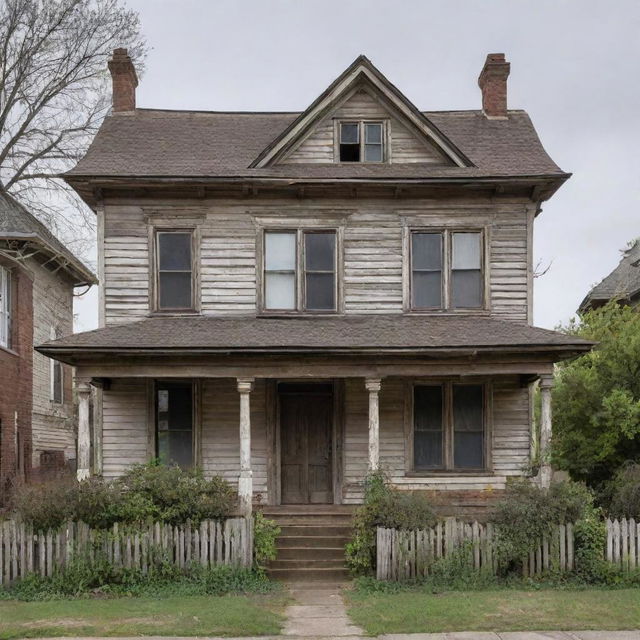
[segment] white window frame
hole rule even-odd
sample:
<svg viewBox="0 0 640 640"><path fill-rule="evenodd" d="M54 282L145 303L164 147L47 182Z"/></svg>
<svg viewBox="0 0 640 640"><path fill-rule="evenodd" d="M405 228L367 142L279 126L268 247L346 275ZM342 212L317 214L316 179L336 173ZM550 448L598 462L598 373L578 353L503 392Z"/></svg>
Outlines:
<svg viewBox="0 0 640 640"><path fill-rule="evenodd" d="M11 296L11 271L7 268L0 265L0 346L9 349L11 346L11 331L12 327L11 308L12 303Z"/></svg>
<svg viewBox="0 0 640 640"><path fill-rule="evenodd" d="M50 401L55 404L63 405L65 401L64 386L64 368L62 363L50 357ZM59 368L60 376L59 374L60 386L60 399L56 400L55 385L55 372L56 368ZM50 339L55 340L61 337L60 332L53 326L50 327Z"/></svg>
<svg viewBox="0 0 640 640"><path fill-rule="evenodd" d="M336 138L335 153L335 158L338 163L350 165L367 164L377 165L387 163L389 158L388 151L387 121L383 119L366 119L362 120L354 119L343 119L337 121L335 133ZM351 162L349 161L342 161L340 158L340 148L342 137L342 125L350 125L358 125L358 142L360 149L360 160ZM366 127L364 127L369 124L376 124L381 126L381 160L377 161L365 160L366 132Z"/></svg>

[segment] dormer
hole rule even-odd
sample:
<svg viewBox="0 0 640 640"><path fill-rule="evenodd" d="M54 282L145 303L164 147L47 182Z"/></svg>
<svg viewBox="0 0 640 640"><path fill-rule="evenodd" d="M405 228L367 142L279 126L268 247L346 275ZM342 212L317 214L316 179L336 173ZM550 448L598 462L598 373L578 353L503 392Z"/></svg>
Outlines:
<svg viewBox="0 0 640 640"><path fill-rule="evenodd" d="M256 168L287 164L396 164L419 163L431 165L460 167L473 166L461 151L421 112L394 86L386 79L366 57L361 56L277 138L255 160L251 166Z"/></svg>

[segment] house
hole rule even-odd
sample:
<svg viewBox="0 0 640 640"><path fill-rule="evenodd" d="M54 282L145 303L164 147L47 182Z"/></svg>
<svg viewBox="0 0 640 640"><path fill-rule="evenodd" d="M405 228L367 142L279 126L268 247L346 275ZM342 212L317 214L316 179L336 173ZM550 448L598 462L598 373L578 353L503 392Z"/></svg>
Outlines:
<svg viewBox="0 0 640 640"><path fill-rule="evenodd" d="M489 54L481 73L482 111L420 111L364 56L357 58L303 113L174 111L135 108L136 74L125 49L117 49L109 65L113 80L113 107L84 158L64 177L98 215L101 328L41 344L38 351L76 368L80 406L79 478L94 472L110 479L151 458L184 466L199 465L209 474L220 474L238 487L242 513L250 513L253 505L349 505L361 502L366 471L383 467L401 490L425 491L445 510L480 509L503 490L509 477L524 475L531 462L531 384L539 379L542 390L541 447L546 455L551 432L550 392L554 362L584 353L591 342L532 326L532 229L542 204L570 177L547 156L525 111L506 109L508 65L503 54ZM88 403L91 386L98 387L101 405L94 430L95 460L90 461ZM542 456L541 483L548 484L551 473L547 455Z"/></svg>
<svg viewBox="0 0 640 640"><path fill-rule="evenodd" d="M40 222L9 194L0 191L0 500L8 484L15 476L23 478L32 477L34 472L76 464L76 422L73 398L71 367L33 351L33 345L73 333L73 296L75 287L85 288L98 283L90 270L76 257Z"/></svg>
<svg viewBox="0 0 640 640"><path fill-rule="evenodd" d="M622 257L617 267L598 284L591 289L580 304L579 312L582 313L602 306L614 299L625 305L636 306L640 304L640 239L636 239L623 253Z"/></svg>

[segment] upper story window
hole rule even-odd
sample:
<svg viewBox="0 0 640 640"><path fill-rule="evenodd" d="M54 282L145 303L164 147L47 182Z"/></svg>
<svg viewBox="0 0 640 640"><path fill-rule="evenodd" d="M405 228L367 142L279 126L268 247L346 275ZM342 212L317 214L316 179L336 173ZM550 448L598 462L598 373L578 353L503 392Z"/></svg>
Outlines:
<svg viewBox="0 0 640 640"><path fill-rule="evenodd" d="M62 363L54 359L50 359L50 399L53 403L60 404L64 403L64 382L63 377L64 375ZM55 328L51 326L50 337L53 340L60 338L62 334Z"/></svg>
<svg viewBox="0 0 640 640"><path fill-rule="evenodd" d="M189 311L194 309L193 261L192 254L193 234L189 231L157 231L156 236L156 306L159 311Z"/></svg>
<svg viewBox="0 0 640 640"><path fill-rule="evenodd" d="M336 231L305 231L265 231L264 236L264 283L263 306L266 311L283 311L332 312L336 310L337 290L337 264Z"/></svg>
<svg viewBox="0 0 640 640"><path fill-rule="evenodd" d="M461 384L449 382L440 384L414 386L413 403L413 462L415 471L442 470L473 470L482 469L486 466L485 455L485 387L480 384Z"/></svg>
<svg viewBox="0 0 640 640"><path fill-rule="evenodd" d="M411 310L446 309L480 309L484 307L484 288L483 239L481 231L448 231L438 232L412 231L410 247L411 279Z"/></svg>
<svg viewBox="0 0 640 640"><path fill-rule="evenodd" d="M7 348L11 347L11 273L7 268L0 266L0 346Z"/></svg>
<svg viewBox="0 0 640 640"><path fill-rule="evenodd" d="M376 163L383 162L384 158L383 132L384 128L383 122L371 122L362 121L358 122L339 122L339 162L371 162Z"/></svg>

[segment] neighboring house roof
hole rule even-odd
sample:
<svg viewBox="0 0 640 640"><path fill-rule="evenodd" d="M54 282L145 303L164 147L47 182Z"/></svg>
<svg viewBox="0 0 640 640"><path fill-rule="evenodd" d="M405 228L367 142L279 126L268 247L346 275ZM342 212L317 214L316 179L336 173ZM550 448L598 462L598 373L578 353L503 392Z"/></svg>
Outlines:
<svg viewBox="0 0 640 640"><path fill-rule="evenodd" d="M484 317L373 315L297 318L264 318L252 316L226 317L204 316L153 317L131 323L121 324L73 335L39 346L37 350L62 360L75 354L81 357L102 352L165 355L180 353L232 352L241 353L365 353L499 351L557 351L574 354L590 349L593 343L579 338L544 329Z"/></svg>
<svg viewBox="0 0 640 640"><path fill-rule="evenodd" d="M14 198L7 193L0 191L0 242L5 241L25 242L37 248L39 253L55 263L66 272L76 286L97 284L97 279L90 269L70 251L38 220L22 205Z"/></svg>
<svg viewBox="0 0 640 640"><path fill-rule="evenodd" d="M624 301L631 302L640 297L640 238L635 240L632 246L623 252L623 256L615 269L590 291L580 304L579 311L584 312L590 309L604 304L612 299L618 299Z"/></svg>

